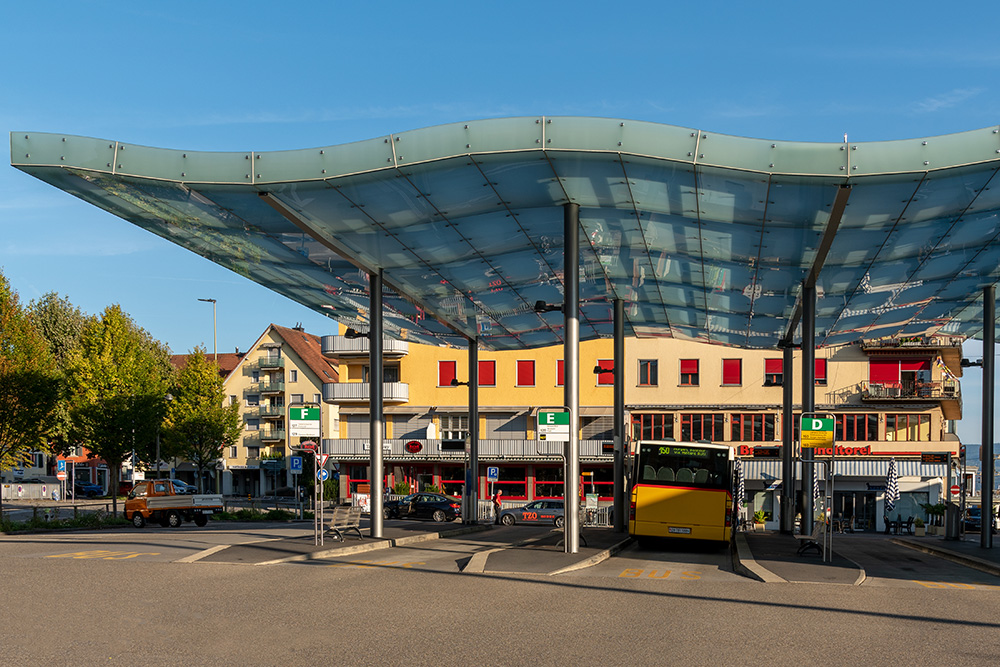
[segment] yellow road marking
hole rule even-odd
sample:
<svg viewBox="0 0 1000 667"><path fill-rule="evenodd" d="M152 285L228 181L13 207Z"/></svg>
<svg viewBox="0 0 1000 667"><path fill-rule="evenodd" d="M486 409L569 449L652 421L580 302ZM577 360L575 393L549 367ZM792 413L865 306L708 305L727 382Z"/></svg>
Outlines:
<svg viewBox="0 0 1000 667"><path fill-rule="evenodd" d="M64 554L60 554L45 556L49 558L97 559L118 560L129 559L144 555L150 555L152 556L161 555L157 552L142 552L122 551L100 550L91 550Z"/></svg>

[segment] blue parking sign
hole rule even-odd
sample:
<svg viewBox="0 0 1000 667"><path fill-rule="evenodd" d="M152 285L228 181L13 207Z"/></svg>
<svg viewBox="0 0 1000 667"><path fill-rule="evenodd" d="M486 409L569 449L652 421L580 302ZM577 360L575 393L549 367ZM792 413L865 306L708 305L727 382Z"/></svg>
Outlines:
<svg viewBox="0 0 1000 667"><path fill-rule="evenodd" d="M495 466L488 466L487 469L487 474L488 482L497 482L499 475L499 468Z"/></svg>
<svg viewBox="0 0 1000 667"><path fill-rule="evenodd" d="M290 470L292 474L301 474L303 470L303 458L300 456L290 456Z"/></svg>

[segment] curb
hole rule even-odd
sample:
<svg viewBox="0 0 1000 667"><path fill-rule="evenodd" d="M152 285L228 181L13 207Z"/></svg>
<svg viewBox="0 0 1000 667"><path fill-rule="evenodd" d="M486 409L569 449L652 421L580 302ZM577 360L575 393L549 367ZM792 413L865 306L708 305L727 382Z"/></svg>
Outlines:
<svg viewBox="0 0 1000 667"><path fill-rule="evenodd" d="M1000 564L933 545L899 538L891 538L892 543L935 556L996 576L1000 576Z"/></svg>
<svg viewBox="0 0 1000 667"><path fill-rule="evenodd" d="M271 565L292 562L299 562L311 560L350 555L401 546L477 532L492 530L492 525L482 524L477 524L454 529L393 539L383 538L376 538L378 541L350 546L341 546L334 548L291 556L274 560L255 563L256 566Z"/></svg>
<svg viewBox="0 0 1000 667"><path fill-rule="evenodd" d="M546 574L546 576L553 576L591 567L605 560L618 553L632 543L632 537L627 537L624 540L588 558L578 562L553 571Z"/></svg>
<svg viewBox="0 0 1000 667"><path fill-rule="evenodd" d="M789 583L785 579L758 564L753 557L745 537L742 533L737 532L735 542L736 547L733 553L734 569L740 574L748 578L765 583Z"/></svg>

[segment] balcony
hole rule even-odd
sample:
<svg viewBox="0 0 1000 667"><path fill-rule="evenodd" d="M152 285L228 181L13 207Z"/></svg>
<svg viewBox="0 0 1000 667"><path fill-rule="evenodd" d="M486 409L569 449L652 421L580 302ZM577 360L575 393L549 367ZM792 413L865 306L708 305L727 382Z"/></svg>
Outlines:
<svg viewBox="0 0 1000 667"><path fill-rule="evenodd" d="M278 429L274 428L272 429L261 429L259 432L259 438L261 442L279 442L285 440L285 429Z"/></svg>
<svg viewBox="0 0 1000 667"><path fill-rule="evenodd" d="M564 442L509 439L480 439L478 452L479 460L512 461L543 461L562 460ZM416 461L425 460L452 460L461 461L467 458L465 451L442 447L442 441L438 439L385 439L383 443L383 455L394 460ZM366 460L370 457L369 439L335 439L323 439L323 452L340 459ZM605 440L580 440L580 459L608 461L613 460L613 453L604 449ZM421 447L417 452L407 451L406 445L413 442L420 443Z"/></svg>
<svg viewBox="0 0 1000 667"><path fill-rule="evenodd" d="M940 402L945 419L961 419L962 404L959 381L953 380L943 380L943 381L919 383L872 383L867 381L861 382L861 398L863 403L893 403L926 402L931 401Z"/></svg>
<svg viewBox="0 0 1000 667"><path fill-rule="evenodd" d="M274 370L283 369L285 365L285 357L280 357L268 355L263 355L258 360L258 368L262 370Z"/></svg>
<svg viewBox="0 0 1000 667"><path fill-rule="evenodd" d="M350 382L346 383L324 383L323 388L323 402L338 403L366 403L370 401L370 386L368 382ZM399 382L388 382L383 384L383 402L399 404L408 402L408 384Z"/></svg>
<svg viewBox="0 0 1000 667"><path fill-rule="evenodd" d="M285 389L285 383L282 381L261 381L259 387L259 394L267 394L284 393Z"/></svg>
<svg viewBox="0 0 1000 667"><path fill-rule="evenodd" d="M940 355L944 363L957 376L961 376L962 343L964 339L960 337L941 335L937 336L907 336L896 338L886 338L861 342L861 349L871 355L898 355L921 354L925 355L932 354Z"/></svg>
<svg viewBox="0 0 1000 667"><path fill-rule="evenodd" d="M349 339L344 336L334 335L321 337L322 355L328 357L339 358L362 357L368 357L370 352L370 342L368 338L361 338ZM408 354L408 342L383 337L382 346L383 358L400 358Z"/></svg>
<svg viewBox="0 0 1000 667"><path fill-rule="evenodd" d="M285 407L281 406L274 407L270 406L259 406L258 416L262 419L282 419L285 415Z"/></svg>

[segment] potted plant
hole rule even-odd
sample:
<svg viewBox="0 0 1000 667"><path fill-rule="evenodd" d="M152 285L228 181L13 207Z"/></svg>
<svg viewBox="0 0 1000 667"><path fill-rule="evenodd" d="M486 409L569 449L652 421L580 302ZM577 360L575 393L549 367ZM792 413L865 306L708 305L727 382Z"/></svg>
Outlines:
<svg viewBox="0 0 1000 667"><path fill-rule="evenodd" d="M926 529L925 528L925 524L922 518L918 517L914 521L914 532L915 536L920 537L925 536Z"/></svg>
<svg viewBox="0 0 1000 667"><path fill-rule="evenodd" d="M755 529L758 524L762 526L766 519L766 512L762 510L758 510L754 512L753 518L755 525Z"/></svg>

